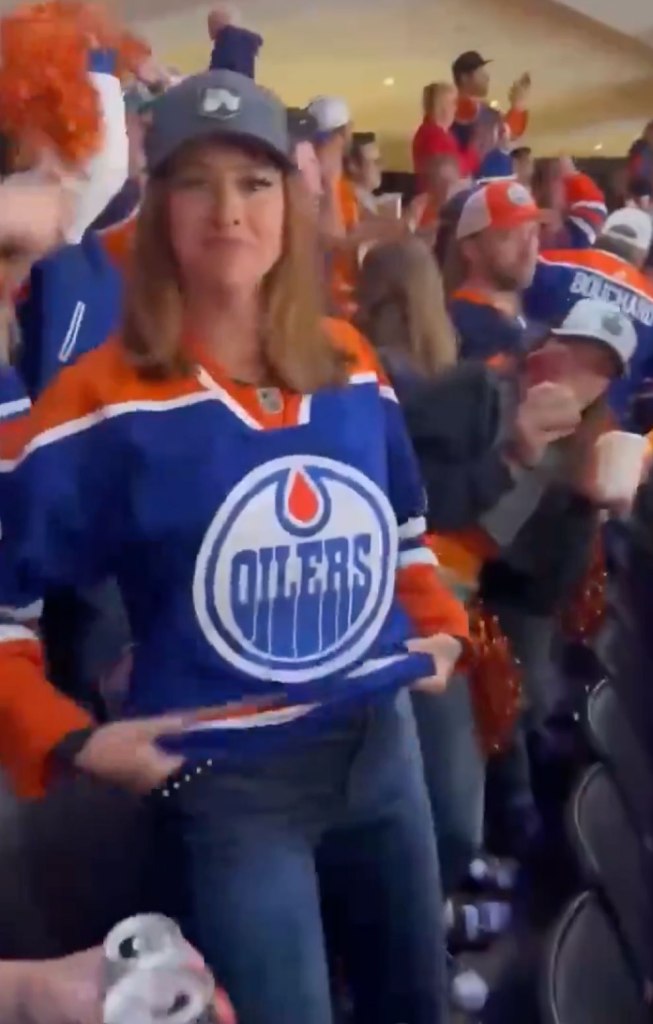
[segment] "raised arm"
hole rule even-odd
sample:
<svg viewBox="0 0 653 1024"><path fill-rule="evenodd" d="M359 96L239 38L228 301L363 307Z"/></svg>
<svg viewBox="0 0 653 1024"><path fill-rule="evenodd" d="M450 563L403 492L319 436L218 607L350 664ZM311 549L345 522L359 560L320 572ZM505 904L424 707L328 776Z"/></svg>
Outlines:
<svg viewBox="0 0 653 1024"><path fill-rule="evenodd" d="M115 55L109 51L93 50L90 55L90 66L89 75L98 95L102 119L103 130L100 148L78 175L66 181L66 187L70 189L73 203L73 211L69 228L66 232L66 241L73 244L78 243L86 231L103 211L111 199L120 191L126 180L128 172L129 155L124 103L121 84L115 73Z"/></svg>

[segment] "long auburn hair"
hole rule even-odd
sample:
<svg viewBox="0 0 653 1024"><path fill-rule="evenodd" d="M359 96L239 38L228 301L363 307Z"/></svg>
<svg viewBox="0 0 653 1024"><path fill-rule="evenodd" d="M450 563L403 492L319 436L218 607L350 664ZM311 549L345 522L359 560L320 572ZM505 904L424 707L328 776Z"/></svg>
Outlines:
<svg viewBox="0 0 653 1024"><path fill-rule="evenodd" d="M457 344L454 330L447 313L441 275L431 252L421 240L413 239L376 246L366 255L359 274L357 325L377 349L403 357L420 374L431 377L457 361Z"/></svg>
<svg viewBox="0 0 653 1024"><path fill-rule="evenodd" d="M321 388L341 384L346 378L347 356L334 345L323 322L324 292L320 276L316 229L307 213L301 182L290 173L284 177L285 214L281 256L260 285L260 323L265 371L268 381L301 393L310 393ZM148 182L138 219L128 275L122 334L122 343L142 375L151 379L164 379L192 372L191 360L183 345L185 310L183 284L171 240L168 210L169 180L165 174Z"/></svg>

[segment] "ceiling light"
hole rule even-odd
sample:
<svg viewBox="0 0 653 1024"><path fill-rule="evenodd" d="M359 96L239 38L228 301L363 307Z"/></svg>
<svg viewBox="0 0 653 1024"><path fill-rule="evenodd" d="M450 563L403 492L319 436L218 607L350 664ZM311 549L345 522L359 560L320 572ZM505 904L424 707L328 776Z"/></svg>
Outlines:
<svg viewBox="0 0 653 1024"><path fill-rule="evenodd" d="M599 152L603 150L603 143L597 143L594 147L594 152Z"/></svg>
<svg viewBox="0 0 653 1024"><path fill-rule="evenodd" d="M387 87L391 87L395 85L395 81L394 77L386 77L383 81L383 85Z"/></svg>
<svg viewBox="0 0 653 1024"><path fill-rule="evenodd" d="M500 106L500 104L498 100L492 100L490 104L491 109L498 110Z"/></svg>

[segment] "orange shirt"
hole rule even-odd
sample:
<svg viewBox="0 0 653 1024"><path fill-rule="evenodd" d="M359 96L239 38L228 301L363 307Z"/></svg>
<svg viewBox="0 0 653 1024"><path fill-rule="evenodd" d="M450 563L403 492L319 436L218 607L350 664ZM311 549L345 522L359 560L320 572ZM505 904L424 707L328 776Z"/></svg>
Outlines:
<svg viewBox="0 0 653 1024"><path fill-rule="evenodd" d="M344 315L349 315L352 311L353 297L356 285L358 269L357 254L353 252L336 250L333 255L331 266L331 296L337 310ZM342 176L337 185L336 198L342 225L348 235L357 226L360 220L358 202L353 186L350 181Z"/></svg>

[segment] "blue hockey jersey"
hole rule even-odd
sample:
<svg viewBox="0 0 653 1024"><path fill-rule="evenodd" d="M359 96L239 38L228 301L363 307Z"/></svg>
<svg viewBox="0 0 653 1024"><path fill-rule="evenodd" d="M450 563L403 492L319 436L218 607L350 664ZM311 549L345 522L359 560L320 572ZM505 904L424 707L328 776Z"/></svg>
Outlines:
<svg viewBox="0 0 653 1024"><path fill-rule="evenodd" d="M115 54L103 51L93 51L90 58L90 77L96 90L104 124L104 131L100 149L81 172L67 182L73 201L74 215L67 234L66 245L33 265L27 286L16 304L22 342L18 363L30 395L35 398L59 370L82 354L102 344L116 328L120 318L122 285L119 270L105 249L103 236L88 229L126 182L128 166L128 147L124 103L120 81L114 74ZM30 173L38 181L38 172Z"/></svg>
<svg viewBox="0 0 653 1024"><path fill-rule="evenodd" d="M611 408L621 423L629 426L632 404L645 380L653 376L653 286L641 272L619 257L596 249L564 250L543 253L540 258L533 283L524 296L524 309L530 319L557 327L577 301L584 298L598 298L615 304L633 321L637 334L638 344L627 375L612 384L609 394Z"/></svg>
<svg viewBox="0 0 653 1024"><path fill-rule="evenodd" d="M75 361L81 355L99 346L117 329L120 320L122 301L122 274L107 253L101 237L96 231L88 231L79 244L65 246L32 267L28 296L19 304L17 309L23 343L19 352L18 366L30 396L35 399L63 367Z"/></svg>
<svg viewBox="0 0 653 1024"><path fill-rule="evenodd" d="M4 734L25 736L27 707L48 705L47 688L39 661L39 641L25 617L49 587L85 587L109 575L118 578L134 637L134 659L127 713L140 716L180 709L210 708L205 720L173 741L175 748L196 757L245 752L289 740L331 720L348 706L433 674L432 658L407 651L405 642L415 629L395 594L402 575L416 569L432 582L420 599L425 613L441 588L434 557L424 542L423 493L420 477L394 392L379 376L374 359L348 324L330 324L333 333L354 355L349 386L305 396L288 395L281 413L264 415L254 388L233 384L199 352L196 375L165 382L141 380L118 342L110 342L61 373L35 406L29 421L29 439L19 454L6 451L0 466L0 487L11 494L0 558L0 681L12 680L11 701L3 700ZM30 735L28 749L46 749Z"/></svg>
<svg viewBox="0 0 653 1024"><path fill-rule="evenodd" d="M0 427L5 423L10 422L25 415L29 411L31 404L24 387L21 377L11 366L0 366Z"/></svg>

